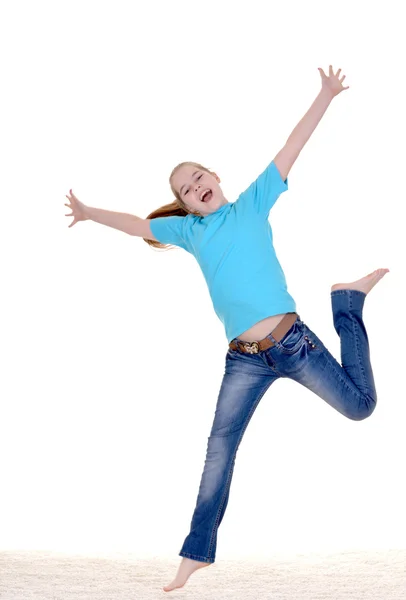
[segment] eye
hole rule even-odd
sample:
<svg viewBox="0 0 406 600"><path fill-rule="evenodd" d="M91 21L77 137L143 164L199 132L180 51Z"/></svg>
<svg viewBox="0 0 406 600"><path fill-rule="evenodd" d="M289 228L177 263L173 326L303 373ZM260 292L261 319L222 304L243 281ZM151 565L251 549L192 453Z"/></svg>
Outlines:
<svg viewBox="0 0 406 600"><path fill-rule="evenodd" d="M198 180L202 177L202 173L197 179ZM187 190L184 195L186 195L188 192L188 190Z"/></svg>

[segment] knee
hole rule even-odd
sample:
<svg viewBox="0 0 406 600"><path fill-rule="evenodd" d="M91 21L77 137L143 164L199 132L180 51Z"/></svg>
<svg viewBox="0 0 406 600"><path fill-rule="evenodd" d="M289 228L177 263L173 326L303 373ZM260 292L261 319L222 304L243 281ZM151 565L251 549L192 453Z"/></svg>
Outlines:
<svg viewBox="0 0 406 600"><path fill-rule="evenodd" d="M359 403L358 409L356 413L349 415L349 418L355 421L361 421L366 419L371 416L374 411L376 407L376 400L372 399L371 397L367 396L364 403Z"/></svg>

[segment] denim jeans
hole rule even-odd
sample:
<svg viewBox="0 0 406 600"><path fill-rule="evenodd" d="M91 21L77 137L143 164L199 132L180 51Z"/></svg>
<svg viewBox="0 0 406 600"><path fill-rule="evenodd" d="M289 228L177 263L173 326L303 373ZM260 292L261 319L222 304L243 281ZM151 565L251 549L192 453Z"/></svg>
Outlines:
<svg viewBox="0 0 406 600"><path fill-rule="evenodd" d="M348 289L331 291L331 298L334 327L340 338L342 367L335 359L312 330L298 317L293 325L279 342L269 335L275 345L254 355L228 348L225 363L225 371L220 389L212 427L208 442L204 468L190 530L180 552L180 556L211 563L215 561L218 528L223 518L227 506L237 450L250 420L261 399L270 386L280 377L290 378L308 388L344 416L355 421L362 420L371 415L375 408L377 399L373 375L370 362L369 343L362 317L362 312L366 294L362 292Z"/></svg>

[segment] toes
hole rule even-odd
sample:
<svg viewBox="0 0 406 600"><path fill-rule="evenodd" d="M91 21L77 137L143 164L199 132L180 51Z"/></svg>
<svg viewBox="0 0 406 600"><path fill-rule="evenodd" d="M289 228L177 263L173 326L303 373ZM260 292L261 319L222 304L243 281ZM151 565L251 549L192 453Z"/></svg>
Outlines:
<svg viewBox="0 0 406 600"><path fill-rule="evenodd" d="M169 584L169 585L164 587L163 590L167 592L179 588L183 587L185 583L185 581L179 581L175 579L174 581Z"/></svg>

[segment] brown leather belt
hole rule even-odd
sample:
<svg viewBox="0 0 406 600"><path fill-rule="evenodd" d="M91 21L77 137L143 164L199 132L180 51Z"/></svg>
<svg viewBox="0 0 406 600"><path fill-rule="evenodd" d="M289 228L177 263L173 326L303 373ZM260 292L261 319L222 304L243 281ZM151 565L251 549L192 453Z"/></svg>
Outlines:
<svg viewBox="0 0 406 600"><path fill-rule="evenodd" d="M267 337L259 341L249 342L233 341L228 345L231 349L246 353L255 354L275 345L273 341ZM298 314L295 312L286 314L282 320L271 333L275 340L279 342L285 335L293 325L297 318L301 319Z"/></svg>

